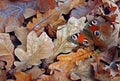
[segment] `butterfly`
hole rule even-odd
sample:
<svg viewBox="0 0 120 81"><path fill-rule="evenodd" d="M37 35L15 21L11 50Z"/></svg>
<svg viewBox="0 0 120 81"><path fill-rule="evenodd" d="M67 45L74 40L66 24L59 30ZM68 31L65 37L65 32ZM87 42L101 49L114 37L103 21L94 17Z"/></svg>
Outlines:
<svg viewBox="0 0 120 81"><path fill-rule="evenodd" d="M72 35L71 38L72 42L76 43L80 45L82 45L88 47L88 46L92 49L94 49L93 44L94 43L92 39L91 40L90 36L87 35L90 35L85 32L81 31L80 32Z"/></svg>
<svg viewBox="0 0 120 81"><path fill-rule="evenodd" d="M96 47L102 51L104 51L109 48L109 44L112 42L110 38L111 38L111 34L113 33L114 29L114 28L110 23L106 22L100 22L97 20L91 20L93 21L89 21L84 28L82 32L81 30L80 32L75 34L71 36L71 39L76 42L85 46L92 46Z"/></svg>
<svg viewBox="0 0 120 81"><path fill-rule="evenodd" d="M114 31L114 27L111 23L107 22L100 22L97 20L93 20L89 22L88 22L86 26L85 26L83 30L84 32L88 32L90 36L91 36L93 41L94 41L94 46L98 47L101 51L104 51L109 48L109 44L112 42L110 38L111 38L111 36Z"/></svg>

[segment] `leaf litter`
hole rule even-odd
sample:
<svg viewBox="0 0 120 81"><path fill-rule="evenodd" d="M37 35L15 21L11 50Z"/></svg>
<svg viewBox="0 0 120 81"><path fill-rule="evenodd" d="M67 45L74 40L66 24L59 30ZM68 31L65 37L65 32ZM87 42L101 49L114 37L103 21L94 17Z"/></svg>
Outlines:
<svg viewBox="0 0 120 81"><path fill-rule="evenodd" d="M119 0L1 0L0 7L0 46L1 44L0 51L0 81L118 81L120 77L120 36L119 28L120 26L120 9ZM88 40L94 41L92 43ZM91 45L93 46L91 50Z"/></svg>

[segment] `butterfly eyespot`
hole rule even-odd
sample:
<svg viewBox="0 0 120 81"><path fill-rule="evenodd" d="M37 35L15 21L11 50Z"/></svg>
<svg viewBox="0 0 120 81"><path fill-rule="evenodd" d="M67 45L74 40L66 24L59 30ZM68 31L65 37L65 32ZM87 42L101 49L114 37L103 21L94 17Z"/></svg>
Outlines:
<svg viewBox="0 0 120 81"><path fill-rule="evenodd" d="M100 33L97 29L95 32L94 30L94 35L98 36L99 38L100 34Z"/></svg>
<svg viewBox="0 0 120 81"><path fill-rule="evenodd" d="M75 35L74 35L70 37L74 40L77 40L77 36Z"/></svg>
<svg viewBox="0 0 120 81"><path fill-rule="evenodd" d="M83 42L83 45L88 46L89 45L88 40L85 39Z"/></svg>
<svg viewBox="0 0 120 81"><path fill-rule="evenodd" d="M95 20L94 19L91 23L94 25L97 25L99 23Z"/></svg>

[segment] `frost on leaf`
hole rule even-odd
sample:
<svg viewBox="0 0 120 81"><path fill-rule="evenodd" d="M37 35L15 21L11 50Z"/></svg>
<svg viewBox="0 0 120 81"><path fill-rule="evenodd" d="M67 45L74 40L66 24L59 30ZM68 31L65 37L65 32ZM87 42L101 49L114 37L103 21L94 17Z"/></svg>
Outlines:
<svg viewBox="0 0 120 81"><path fill-rule="evenodd" d="M10 69L13 63L14 59L13 57L14 45L13 46L11 39L10 41L10 37L9 34L1 33L0 34L0 60L6 61L7 63L7 64L6 68L9 69Z"/></svg>
<svg viewBox="0 0 120 81"><path fill-rule="evenodd" d="M53 50L54 46L51 39L49 38L45 32L44 32L38 37L37 38L37 34L33 31L29 33L27 37L27 49L25 52L24 50L20 48L16 48L15 50L15 54L18 58L19 60L20 58L20 62L17 62L17 61L14 63L18 69L25 69L32 66L33 65L39 65L41 63L40 60L43 59L47 58L53 55Z"/></svg>

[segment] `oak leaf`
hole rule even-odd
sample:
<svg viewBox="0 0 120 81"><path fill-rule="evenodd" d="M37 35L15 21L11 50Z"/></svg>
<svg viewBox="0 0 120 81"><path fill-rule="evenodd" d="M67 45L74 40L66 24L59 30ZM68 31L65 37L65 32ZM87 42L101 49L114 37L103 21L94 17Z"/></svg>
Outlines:
<svg viewBox="0 0 120 81"><path fill-rule="evenodd" d="M33 67L33 68L25 72L28 73L30 74L31 72L34 79L40 78L41 74L42 76L45 71L41 69L38 67Z"/></svg>
<svg viewBox="0 0 120 81"><path fill-rule="evenodd" d="M95 52L92 52L89 48L86 48L86 49L80 49L76 53L73 52L73 53L72 52L69 54L66 55L66 54L61 54L61 55L59 55L57 58L59 61L52 64L49 67L50 69L56 69L61 71L64 71L64 72L69 72L72 67L75 65L76 61L83 60L90 57L91 55L95 55ZM61 66L64 66L64 67L61 67ZM64 66L65 65L65 66Z"/></svg>
<svg viewBox="0 0 120 81"><path fill-rule="evenodd" d="M1 70L1 67L0 70L0 81L6 81L7 75L6 77L7 71L5 70Z"/></svg>
<svg viewBox="0 0 120 81"><path fill-rule="evenodd" d="M69 78L69 73L71 69L75 66L76 61L83 60L90 57L90 56L96 54L93 52L91 52L89 48L85 49L80 49L76 52L70 53L66 55L66 54L59 55L57 58L57 60L60 60L54 63L49 66L49 69L51 69L50 75L44 75L40 77L43 79L37 81L71 81Z"/></svg>
<svg viewBox="0 0 120 81"><path fill-rule="evenodd" d="M71 17L68 22L68 23L62 26L59 26L57 32L57 39L54 40L54 46L55 44L54 53L55 56L60 53L62 52L63 53L71 52L72 49L77 46L77 45L71 42L69 42L69 37L74 34L79 32L83 27L85 25L84 20L85 22L85 18L83 17L79 19L75 19L72 17Z"/></svg>
<svg viewBox="0 0 120 81"><path fill-rule="evenodd" d="M104 64L100 62L100 58L99 54L96 58L96 61L93 63L91 63L93 67L94 73L94 78L101 81L110 81L111 79L109 75L109 71L105 71L104 67L105 69L105 65Z"/></svg>
<svg viewBox="0 0 120 81"><path fill-rule="evenodd" d="M40 12L44 13L51 9L54 9L56 7L56 3L55 0L38 0L38 4L40 11Z"/></svg>
<svg viewBox="0 0 120 81"><path fill-rule="evenodd" d="M78 5L71 11L71 15L72 17L81 18L83 16L84 16L89 13L96 7L98 0L94 0L93 2L93 0L89 0L87 3L87 5L83 4L84 5ZM81 1L82 1L83 0L81 0Z"/></svg>
<svg viewBox="0 0 120 81"><path fill-rule="evenodd" d="M30 8L25 8L23 15L24 15L25 19L26 19L36 14L36 11L34 9Z"/></svg>
<svg viewBox="0 0 120 81"><path fill-rule="evenodd" d="M113 78L112 77L111 81L119 81L120 80L120 76L117 76Z"/></svg>
<svg viewBox="0 0 120 81"><path fill-rule="evenodd" d="M28 23L27 29L28 28L30 30L38 30L36 31L40 30L45 27L49 24L49 25L54 24L54 23L59 21L61 16L63 15L61 14L67 13L75 6L78 4L79 4L80 0L67 0L69 1L65 1L65 3L61 5L61 6L57 8L57 7L53 9L49 10L45 13L42 15L42 13L39 17L41 18L36 17L39 19L35 19L34 17L34 19L35 22L32 23L34 24L31 24L32 22ZM59 24L58 22L57 24ZM30 25L28 24L30 24L32 25Z"/></svg>
<svg viewBox="0 0 120 81"><path fill-rule="evenodd" d="M35 80L34 80L31 73L28 74L23 72L16 72L15 74L16 80L14 81L37 81Z"/></svg>
<svg viewBox="0 0 120 81"><path fill-rule="evenodd" d="M19 27L22 26L23 20L24 22L24 18L23 14L25 9L28 8L28 7L33 9L37 7L36 3L37 5L37 2L36 1L32 1L28 2L24 3L26 2L18 2L12 3L6 0L4 0L3 2L2 0L1 6L3 7L0 7L0 20L1 20L0 24L0 28L2 31L3 32L10 32L14 31L14 29Z"/></svg>
<svg viewBox="0 0 120 81"><path fill-rule="evenodd" d="M73 80L77 80L81 79L83 81L93 81L94 79L93 73L90 72L92 72L91 63L94 62L95 58L91 58L87 59L83 61L76 61L76 65L71 69L70 74L70 78Z"/></svg>
<svg viewBox="0 0 120 81"><path fill-rule="evenodd" d="M7 67L6 65L7 70L11 70L10 69L12 65L14 60L13 56L14 46L11 40L10 41L10 37L9 34L4 33L0 33L0 60L6 61L7 63Z"/></svg>
<svg viewBox="0 0 120 81"><path fill-rule="evenodd" d="M23 48L23 50L26 50L27 38L27 36L29 32L25 27L19 27L21 28L16 28L14 32L16 36L19 40L21 43L22 44L17 47Z"/></svg>
<svg viewBox="0 0 120 81"><path fill-rule="evenodd" d="M43 59L47 58L53 55L53 50L54 46L52 40L48 37L46 33L44 31L38 38L37 35L34 31L32 31L28 34L27 39L27 49L25 52L24 50L20 48L16 48L15 50L15 54L21 62L16 62L14 63L18 69L22 69L26 70L24 69L31 67L33 65L39 65L41 63L40 60Z"/></svg>

